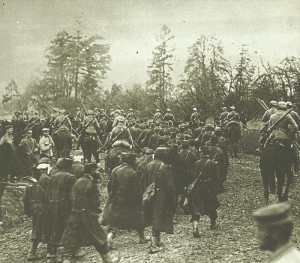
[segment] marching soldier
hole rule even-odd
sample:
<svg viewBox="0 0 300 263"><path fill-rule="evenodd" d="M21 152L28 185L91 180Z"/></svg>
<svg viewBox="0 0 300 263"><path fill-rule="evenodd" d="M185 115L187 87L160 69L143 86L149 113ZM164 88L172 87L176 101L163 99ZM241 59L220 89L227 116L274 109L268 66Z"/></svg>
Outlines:
<svg viewBox="0 0 300 263"><path fill-rule="evenodd" d="M135 113L134 113L132 108L130 108L128 113L126 117L127 121L128 119L129 124L130 124L135 121L136 121L136 117Z"/></svg>
<svg viewBox="0 0 300 263"><path fill-rule="evenodd" d="M101 211L100 206L100 195L97 184L97 180L99 179L99 175L96 171L97 167L96 163L89 163L84 168L84 173L81 178L78 179L73 186L71 191L72 209L70 213L70 217L68 218L61 242L65 250L65 258L64 262L72 262L68 260L74 259L78 253L81 247L93 245L98 253L100 253L103 263L112 263L110 256L108 255L107 236L104 230L98 221L98 216Z"/></svg>
<svg viewBox="0 0 300 263"><path fill-rule="evenodd" d="M50 159L46 158L42 158L39 162L37 167L37 171L32 179L33 185L26 188L23 200L24 206L24 213L28 216L32 218L31 246L27 258L28 261L32 261L38 259L36 251L40 242L48 242L49 234L47 230L48 203L47 194L50 177L48 176L51 169L50 163Z"/></svg>
<svg viewBox="0 0 300 263"><path fill-rule="evenodd" d="M195 164L195 168L193 178L193 183L189 186L188 191L188 207L192 217L191 220L193 223L193 236L196 238L200 237L198 228L199 222L201 216L208 215L210 219L210 229L212 230L218 228L217 219L217 210L220 205L220 203L217 197L217 170L216 163L211 159L209 147L205 146L201 148L202 154L201 158Z"/></svg>
<svg viewBox="0 0 300 263"><path fill-rule="evenodd" d="M54 128L53 139L55 143L58 158L59 157L66 157L70 156L70 153L72 149L72 136L71 132L72 126L71 122L65 110L61 110L59 115L54 121Z"/></svg>
<svg viewBox="0 0 300 263"><path fill-rule="evenodd" d="M290 114L293 118L296 123L297 123L298 127L300 126L300 118L297 112L293 110L290 112ZM292 102L288 101L287 103L286 101L287 109L287 110L291 109L293 106Z"/></svg>
<svg viewBox="0 0 300 263"><path fill-rule="evenodd" d="M221 125L225 122L229 113L230 112L228 112L226 107L222 107L222 113L220 114L219 121Z"/></svg>
<svg viewBox="0 0 300 263"><path fill-rule="evenodd" d="M176 121L174 116L169 108L166 110L166 113L163 118L164 121L172 121L174 123Z"/></svg>
<svg viewBox="0 0 300 263"><path fill-rule="evenodd" d="M264 114L262 118L262 120L264 123L268 123L270 119L271 115L272 115L277 112L277 102L273 100L270 102L271 108L267 110Z"/></svg>
<svg viewBox="0 0 300 263"><path fill-rule="evenodd" d="M130 144L132 148L133 144L133 142L131 134L129 129L126 128L125 123L125 119L123 116L119 116L115 118L117 125L113 128L109 138L109 141L113 141L117 138L119 140L123 140Z"/></svg>
<svg viewBox="0 0 300 263"><path fill-rule="evenodd" d="M153 121L154 123L158 123L158 124L163 120L163 116L159 109L156 109L156 112L153 117Z"/></svg>
<svg viewBox="0 0 300 263"><path fill-rule="evenodd" d="M47 249L48 251L47 258L50 260L55 258L58 246L62 236L65 229L66 223L69 217L71 211L72 203L71 194L71 190L76 180L74 176L70 173L72 166L73 160L69 158L64 158L59 162L61 162L59 167L60 169L57 173L53 174L50 179L48 188L49 208L49 229L50 237Z"/></svg>
<svg viewBox="0 0 300 263"><path fill-rule="evenodd" d="M196 128L201 121L201 117L197 110L197 108L193 108L193 113L191 114L190 121L192 122L193 128Z"/></svg>
<svg viewBox="0 0 300 263"><path fill-rule="evenodd" d="M93 110L88 110L88 115L84 117L83 126L85 128L82 135L81 142L82 149L84 153L85 158L90 164L92 155L95 159L97 164L98 163L100 162L98 150L101 144L101 142L98 136L98 132L100 128L99 124L97 120L94 116Z"/></svg>

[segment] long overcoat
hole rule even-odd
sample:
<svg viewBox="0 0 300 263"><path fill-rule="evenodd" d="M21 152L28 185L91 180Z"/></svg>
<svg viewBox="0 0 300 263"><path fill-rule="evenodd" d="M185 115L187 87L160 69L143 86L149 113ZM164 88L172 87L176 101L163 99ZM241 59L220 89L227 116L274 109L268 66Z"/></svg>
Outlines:
<svg viewBox="0 0 300 263"><path fill-rule="evenodd" d="M146 184L148 186L155 181L155 191L153 201L153 231L161 232L165 232L169 234L172 234L174 230L173 227L173 219L176 205L175 190L172 176L171 167L165 164L160 160L155 159L146 166L144 175Z"/></svg>
<svg viewBox="0 0 300 263"><path fill-rule="evenodd" d="M108 188L109 198L105 207L103 215L103 224L122 230L135 229L139 230L144 226L142 214L142 188L140 175L131 167L123 163L114 169L111 174L110 180L107 187Z"/></svg>

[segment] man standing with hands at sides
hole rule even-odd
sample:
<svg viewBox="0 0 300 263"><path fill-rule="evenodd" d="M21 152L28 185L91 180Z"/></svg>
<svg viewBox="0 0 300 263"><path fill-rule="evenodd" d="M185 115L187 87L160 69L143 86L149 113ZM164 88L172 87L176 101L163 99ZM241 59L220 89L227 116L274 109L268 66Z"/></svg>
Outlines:
<svg viewBox="0 0 300 263"><path fill-rule="evenodd" d="M40 157L47 157L51 159L52 161L53 153L54 142L50 134L49 128L43 128L42 131L43 134L39 142L40 152Z"/></svg>
<svg viewBox="0 0 300 263"><path fill-rule="evenodd" d="M261 250L269 250L273 252L273 254L267 262L278 263L293 263L300 262L300 251L291 244L290 239L292 234L293 228L293 224L292 219L289 214L290 209L290 205L286 203L276 203L257 209L253 214L254 218L256 222L257 228L257 236Z"/></svg>

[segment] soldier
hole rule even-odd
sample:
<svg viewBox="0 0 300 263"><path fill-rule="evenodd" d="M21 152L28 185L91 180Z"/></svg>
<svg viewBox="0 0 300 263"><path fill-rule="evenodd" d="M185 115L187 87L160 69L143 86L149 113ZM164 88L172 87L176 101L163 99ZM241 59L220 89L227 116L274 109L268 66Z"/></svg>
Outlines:
<svg viewBox="0 0 300 263"><path fill-rule="evenodd" d="M159 109L156 109L156 112L153 117L153 121L154 123L158 123L158 124L163 120L163 116Z"/></svg>
<svg viewBox="0 0 300 263"><path fill-rule="evenodd" d="M173 234L174 231L173 226L173 219L176 206L176 198L174 185L170 166L165 164L168 159L169 149L165 147L161 147L156 149L154 155L154 160L148 164L145 168L144 179L145 177L145 184L148 188L153 182L158 190L154 192L153 201L153 206L151 211L144 211L146 215L150 215L147 219L151 221L152 225L152 232L150 253L155 253L161 250L162 243L160 237L161 232L165 232L168 234Z"/></svg>
<svg viewBox="0 0 300 263"><path fill-rule="evenodd" d="M111 133L109 137L109 141L113 141L117 139L119 140L123 140L130 144L132 148L133 144L132 136L130 132L130 131L125 125L125 119L123 116L119 116L115 118L117 125L113 128Z"/></svg>
<svg viewBox="0 0 300 263"><path fill-rule="evenodd" d="M289 214L290 210L290 205L286 203L276 203L258 209L253 213L257 226L257 238L259 242L260 248L263 250L269 250L273 252L271 257L268 262L278 263L293 262L300 262L300 251L291 244L290 240L293 230L293 224L292 219Z"/></svg>
<svg viewBox="0 0 300 263"><path fill-rule="evenodd" d="M47 192L50 179L49 175L51 168L50 163L50 159L45 157L40 160L37 167L36 166L37 171L32 179L33 185L26 188L23 200L24 206L24 214L32 218L31 245L30 250L27 256L27 261L32 261L38 259L36 252L38 246L40 242L48 242L47 220L48 212L48 205Z"/></svg>
<svg viewBox="0 0 300 263"><path fill-rule="evenodd" d="M275 128L270 135L266 143L266 144L273 140L279 141L285 145L285 146L290 148L291 143L291 139L290 135L296 133L298 129L298 126L291 115L289 113ZM273 126L274 123L278 120L285 114L286 108L286 103L282 101L278 102L278 111L272 115L271 115L269 124L269 128Z"/></svg>
<svg viewBox="0 0 300 263"><path fill-rule="evenodd" d="M222 107L222 113L220 114L219 121L220 125L222 126L225 122L229 113L230 112L228 112L226 107Z"/></svg>
<svg viewBox="0 0 300 263"><path fill-rule="evenodd" d="M60 169L57 173L53 174L49 182L48 190L49 206L49 227L50 239L48 244L47 253L48 251L47 258L50 260L55 258L56 256L57 249L71 211L71 206L72 202L71 195L71 190L76 180L74 176L70 173L72 166L73 160L69 158L63 158L59 167Z"/></svg>
<svg viewBox="0 0 300 263"><path fill-rule="evenodd" d="M197 108L193 108L193 113L191 115L190 120L192 123L193 128L196 128L201 121L201 117L197 110Z"/></svg>
<svg viewBox="0 0 300 263"><path fill-rule="evenodd" d="M203 134L202 132L196 140L196 141L200 142L198 147L201 147L205 145L207 141L208 142L209 141L211 136L214 132L214 126L211 124L206 124L204 128Z"/></svg>
<svg viewBox="0 0 300 263"><path fill-rule="evenodd" d="M297 112L293 110L290 112L290 116L291 115L298 126L299 128L300 124L300 118ZM288 101L287 103L286 101L287 110L288 110L292 108L293 108L293 106L292 102Z"/></svg>
<svg viewBox="0 0 300 263"><path fill-rule="evenodd" d="M70 156L70 153L72 149L72 136L71 131L72 125L70 120L65 110L61 110L59 116L55 119L53 124L54 126L53 140L54 140L56 148L56 150L58 158L61 157L66 157Z"/></svg>
<svg viewBox="0 0 300 263"><path fill-rule="evenodd" d="M151 136L152 135L154 134L154 130L155 124L153 123L148 124L150 125L146 125L146 127L142 132L139 137L138 141L139 145L143 146L144 147L148 147L149 145L149 140Z"/></svg>
<svg viewBox="0 0 300 263"><path fill-rule="evenodd" d="M201 158L195 164L195 168L193 178L193 183L189 186L188 193L188 207L190 212L192 216L191 220L193 223L193 235L196 239L200 236L198 228L200 217L204 215L208 215L211 223L210 228L212 230L218 228L217 219L217 210L220 205L217 195L216 187L217 183L217 170L216 163L211 160L209 147L205 146L201 148L202 154Z"/></svg>
<svg viewBox="0 0 300 263"><path fill-rule="evenodd" d="M238 129L239 136L238 134L239 139L241 136L240 117L239 115L235 110L235 106L231 106L230 108L231 110L228 114L226 119L227 127L232 126L236 126Z"/></svg>
<svg viewBox="0 0 300 263"><path fill-rule="evenodd" d="M39 141L40 157L47 157L51 159L49 160L52 160L53 154L54 141L53 140L51 136L50 137L50 132L49 128L44 128L42 129L43 135Z"/></svg>
<svg viewBox="0 0 300 263"><path fill-rule="evenodd" d="M97 164L98 163L100 162L98 150L101 144L101 142L98 135L98 132L100 128L99 124L96 118L94 118L93 110L88 110L88 114L84 119L83 124L84 130L82 134L82 138L80 139L82 148L83 149L85 160L86 158L89 163L91 162L92 155L95 159Z"/></svg>
<svg viewBox="0 0 300 263"><path fill-rule="evenodd" d="M109 197L103 216L103 224L119 230L128 230L133 229L137 231L139 236L139 243L141 244L146 242L151 239L146 239L144 235L144 226L142 214L142 199L143 193L140 175L135 170L136 155L132 153L122 153L121 157L122 159L122 164L114 169L111 174L109 182L107 186ZM109 235L109 244L117 231L111 229Z"/></svg>
<svg viewBox="0 0 300 263"><path fill-rule="evenodd" d="M263 116L262 119L262 120L264 123L268 123L270 119L271 115L272 115L277 112L277 102L273 100L270 102L271 108L267 110L266 111Z"/></svg>
<svg viewBox="0 0 300 263"><path fill-rule="evenodd" d="M100 206L100 195L97 184L97 180L99 179L99 175L96 170L98 166L94 163L89 163L84 168L84 175L76 181L72 188L71 194L72 208L60 243L64 246L66 256L64 262L72 262L67 259L73 260L77 256L80 249L82 247L93 245L97 251L101 255L103 263L108 263L112 262L110 256L108 255L107 236L104 230L98 222L98 216L101 211Z"/></svg>
<svg viewBox="0 0 300 263"><path fill-rule="evenodd" d="M26 126L24 121L22 117L22 112L20 111L16 111L15 114L12 119L13 131L14 143L15 147L17 147L22 139L25 127Z"/></svg>
<svg viewBox="0 0 300 263"><path fill-rule="evenodd" d="M135 113L134 113L132 108L130 108L128 113L126 117L126 118L128 121L130 125L131 123L136 121L136 117Z"/></svg>
<svg viewBox="0 0 300 263"><path fill-rule="evenodd" d="M21 148L24 155L24 166L25 174L27 175L31 175L32 173L32 169L37 162L37 154L39 150L39 147L36 141L32 137L32 130L28 129L30 130L25 131L25 136L21 141L19 147Z"/></svg>
<svg viewBox="0 0 300 263"><path fill-rule="evenodd" d="M155 127L154 130L154 134L150 136L149 141L149 148L150 148L154 150L157 148L159 139L160 138L159 131L160 133L160 129L159 127Z"/></svg>
<svg viewBox="0 0 300 263"><path fill-rule="evenodd" d="M172 121L174 123L176 121L174 116L169 108L166 110L166 114L164 116L163 120L166 121Z"/></svg>

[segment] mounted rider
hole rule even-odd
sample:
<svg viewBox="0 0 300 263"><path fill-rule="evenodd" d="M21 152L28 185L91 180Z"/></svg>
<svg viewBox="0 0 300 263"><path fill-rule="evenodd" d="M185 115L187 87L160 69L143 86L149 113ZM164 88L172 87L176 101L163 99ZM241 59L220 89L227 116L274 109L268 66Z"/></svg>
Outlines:
<svg viewBox="0 0 300 263"><path fill-rule="evenodd" d="M270 102L271 108L267 110L266 111L263 116L262 119L263 122L266 123L270 120L271 115L272 115L277 112L277 102L273 100Z"/></svg>
<svg viewBox="0 0 300 263"><path fill-rule="evenodd" d="M108 141L113 141L117 138L118 140L125 141L131 145L132 147L133 143L132 136L129 129L127 129L125 123L126 119L122 116L119 116L115 118L116 123L117 123L115 127L112 130L109 137Z"/></svg>
<svg viewBox="0 0 300 263"><path fill-rule="evenodd" d="M271 141L275 141L279 142L285 146L287 146L291 145L292 139L291 135L292 136L296 133L298 129L298 125L290 114L287 114L277 125L270 135L266 142L266 144L270 143ZM269 124L269 128L273 126L286 112L286 104L284 101L280 101L279 103L278 101L278 111L272 115L271 115Z"/></svg>
<svg viewBox="0 0 300 263"><path fill-rule="evenodd" d="M154 123L158 123L158 124L163 120L163 116L159 109L156 109L156 112L153 117L153 121Z"/></svg>
<svg viewBox="0 0 300 263"><path fill-rule="evenodd" d="M241 133L240 122L239 124L240 120L240 115L236 112L235 107L236 106L231 106L230 108L231 110L228 114L226 118L227 126L227 127L234 126L238 128L239 133L239 137L241 137Z"/></svg>

